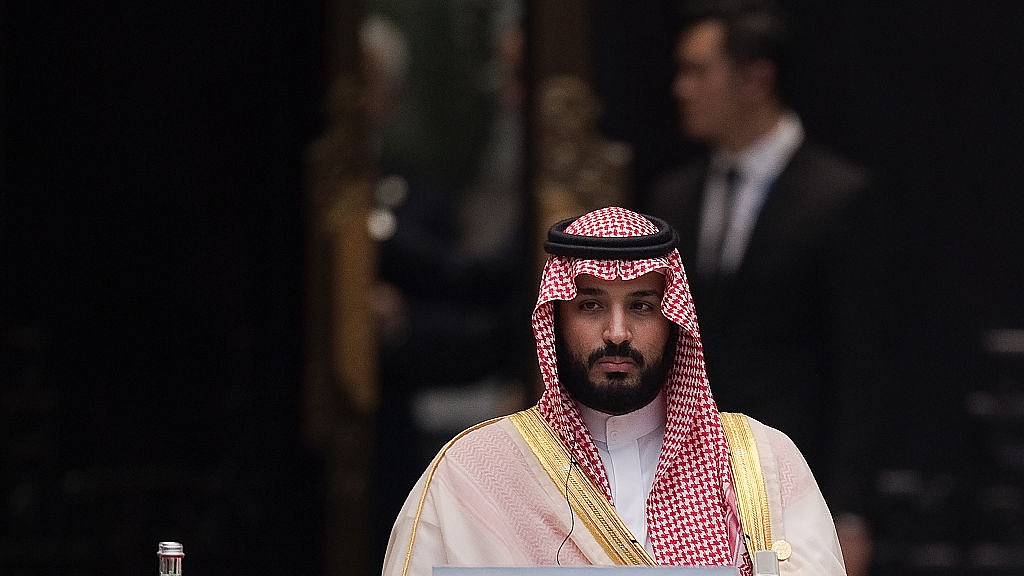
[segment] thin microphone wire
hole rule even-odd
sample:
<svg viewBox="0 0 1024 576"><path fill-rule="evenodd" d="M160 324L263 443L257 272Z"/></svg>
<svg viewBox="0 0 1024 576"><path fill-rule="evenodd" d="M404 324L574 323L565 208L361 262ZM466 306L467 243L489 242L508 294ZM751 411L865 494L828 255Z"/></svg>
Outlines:
<svg viewBox="0 0 1024 576"><path fill-rule="evenodd" d="M560 553L562 549L568 541L574 531L575 523L575 515L573 512L569 495L569 481L572 473L573 467L577 466L576 458L571 458L564 485L564 491L566 499L566 503L570 514L570 527L568 532L556 551L556 565L561 566L560 559Z"/></svg>

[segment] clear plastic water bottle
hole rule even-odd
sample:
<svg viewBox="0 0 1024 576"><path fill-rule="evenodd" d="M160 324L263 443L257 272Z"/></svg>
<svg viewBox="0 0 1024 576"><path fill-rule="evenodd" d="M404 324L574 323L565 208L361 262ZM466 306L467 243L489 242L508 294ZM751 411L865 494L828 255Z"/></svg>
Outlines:
<svg viewBox="0 0 1024 576"><path fill-rule="evenodd" d="M182 562L184 555L182 544L175 542L159 542L157 554L158 555L160 576L181 576Z"/></svg>

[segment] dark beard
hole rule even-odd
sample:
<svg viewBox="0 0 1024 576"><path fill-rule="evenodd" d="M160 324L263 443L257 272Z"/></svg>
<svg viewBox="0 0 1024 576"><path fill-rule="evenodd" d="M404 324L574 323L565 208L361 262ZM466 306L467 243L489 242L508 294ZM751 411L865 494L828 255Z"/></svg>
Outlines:
<svg viewBox="0 0 1024 576"><path fill-rule="evenodd" d="M605 348L593 351L585 361L572 355L562 343L565 339L559 334L556 338L556 351L559 380L573 398L589 408L611 415L620 415L639 410L654 400L662 389L673 362L678 334L678 326L673 325L660 359L650 365L641 353L631 348L627 342L620 345L608 343ZM599 359L608 356L628 357L634 360L641 369L640 381L634 384L626 383L625 373L613 373L608 375L608 382L600 385L589 380L589 370Z"/></svg>

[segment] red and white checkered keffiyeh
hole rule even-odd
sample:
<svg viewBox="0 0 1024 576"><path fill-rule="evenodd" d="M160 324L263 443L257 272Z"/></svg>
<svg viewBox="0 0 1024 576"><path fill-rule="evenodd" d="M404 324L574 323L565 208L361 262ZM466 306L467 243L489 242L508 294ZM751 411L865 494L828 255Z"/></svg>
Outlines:
<svg viewBox="0 0 1024 576"><path fill-rule="evenodd" d="M553 317L555 300L571 300L576 296L575 277L583 273L607 280L630 280L655 270L665 274L666 286L661 308L663 314L681 327L675 358L664 389L667 401L666 433L652 491L646 505L648 530L655 560L661 565L733 566L735 542L730 542L726 519L735 503L726 494L732 494L727 446L715 403L707 381L700 336L692 298L678 251L674 250L665 257L639 260L590 260L558 256L547 258L532 321L545 390L538 404L539 412L573 451L583 467L611 499L610 486L599 453L572 399L558 381ZM565 230L567 234L604 237L623 237L655 234L659 229L644 216L619 207L607 207L581 216Z"/></svg>

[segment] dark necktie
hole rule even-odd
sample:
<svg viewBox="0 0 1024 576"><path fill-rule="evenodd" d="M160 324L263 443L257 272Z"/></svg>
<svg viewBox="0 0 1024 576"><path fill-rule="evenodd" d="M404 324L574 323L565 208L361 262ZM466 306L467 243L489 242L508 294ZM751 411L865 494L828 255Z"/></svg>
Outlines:
<svg viewBox="0 0 1024 576"><path fill-rule="evenodd" d="M722 204L722 213L721 222L715 244L714 250L712 251L713 259L712 275L721 275L722 260L725 243L731 224L733 207L735 203L736 194L740 184L740 175L738 170L734 167L730 167L725 174L725 185L724 196Z"/></svg>

